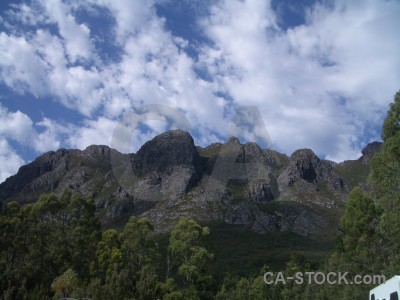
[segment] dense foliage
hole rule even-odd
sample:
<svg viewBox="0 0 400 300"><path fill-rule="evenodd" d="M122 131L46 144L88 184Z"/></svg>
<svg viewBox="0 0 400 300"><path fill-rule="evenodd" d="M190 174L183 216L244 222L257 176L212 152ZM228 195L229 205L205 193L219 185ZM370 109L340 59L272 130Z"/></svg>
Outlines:
<svg viewBox="0 0 400 300"><path fill-rule="evenodd" d="M200 225L191 219L181 218L170 234L167 242L161 247L156 241L152 224L146 219L130 218L121 232L114 229L101 230L93 199L72 191L66 191L58 198L52 194L42 195L37 202L21 206L14 202L7 203L0 214L0 289L2 299L46 299L66 297L101 299L239 299L367 299L368 291L373 286L364 285L295 284L291 282L267 285L264 281L264 274L270 270L266 265L257 274L245 277L229 274L217 281L208 267L215 258L209 249L209 229ZM395 97L384 123L382 135L384 143L380 152L373 159L370 180L371 189L356 188L351 192L341 221L335 250L322 266L316 267L300 256L294 254L282 272L287 276L294 276L299 272L320 271L326 274L330 272L348 272L349 276L369 274L384 274L387 278L400 273L400 158L400 91ZM278 279L276 273L271 280Z"/></svg>
<svg viewBox="0 0 400 300"><path fill-rule="evenodd" d="M121 233L111 228L101 232L99 220L95 214L95 207L92 199L67 190L59 199L53 194L42 195L36 203L20 206L15 202L8 203L0 216L1 239L0 284L3 299L45 299L67 297L89 297L95 299L202 299L210 297L212 279L207 273L207 266L214 256L206 249L204 241L208 235L208 228L202 227L193 220L181 218L171 234L166 256L163 257L153 236L153 227L147 219L130 218ZM169 265L162 264L167 259Z"/></svg>

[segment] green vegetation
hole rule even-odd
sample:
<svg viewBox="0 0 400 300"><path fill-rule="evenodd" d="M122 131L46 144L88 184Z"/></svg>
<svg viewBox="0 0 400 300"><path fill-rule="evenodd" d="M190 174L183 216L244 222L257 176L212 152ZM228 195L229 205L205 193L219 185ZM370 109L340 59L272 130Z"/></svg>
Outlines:
<svg viewBox="0 0 400 300"><path fill-rule="evenodd" d="M210 147L203 149L199 149L199 154L200 156L210 158L216 155L218 155L221 149L222 145L215 145L214 147Z"/></svg>
<svg viewBox="0 0 400 300"><path fill-rule="evenodd" d="M212 277L208 271L209 264L213 259L213 254L207 249L209 229L201 226L194 221L182 218L171 233L166 250L160 249L154 239L153 226L147 219L130 218L120 233L114 229L106 229L101 233L99 220L95 214L94 202L92 198L87 199L80 194L66 191L58 198L52 194L42 195L36 203L20 206L15 202L8 203L0 215L0 233L2 237L0 247L0 288L2 299L45 299L65 297L104 299L206 299L213 294Z"/></svg>
<svg viewBox="0 0 400 300"><path fill-rule="evenodd" d="M28 204L21 207L15 202L8 203L0 216L0 228L2 237L0 247L0 288L4 299L25 299L29 294L31 298L45 299L43 295L48 295L52 282L54 291L66 291L63 286L69 273L63 273L70 269L74 270L81 281L88 281L90 277L90 266L100 235L100 224L95 215L95 206L92 198L87 199L79 194L66 191L59 199L52 194L42 195L35 204Z"/></svg>
<svg viewBox="0 0 400 300"><path fill-rule="evenodd" d="M215 258L210 268L214 278L223 281L223 277L232 275L239 276L246 276L259 274L260 270L264 265L268 265L273 271L278 271L283 269L293 253L296 253L303 256L315 266L320 265L333 248L332 241L326 240L303 237L291 232L276 232L264 234L258 234L241 225L231 225L219 223L209 224L210 232L211 248L215 254Z"/></svg>
<svg viewBox="0 0 400 300"><path fill-rule="evenodd" d="M227 186L230 191L231 191L232 195L232 204L236 204L241 202L243 200L246 190L247 192L248 181L246 180L235 180L233 179L228 181L228 185Z"/></svg>
<svg viewBox="0 0 400 300"><path fill-rule="evenodd" d="M81 194L68 191L58 198L52 194L42 195L36 203L20 206L15 202L8 203L0 215L2 242L0 246L1 256L0 266L1 276L0 285L3 299L58 299L62 297L89 297L93 299L211 299L226 299L239 288L241 295L253 286L260 293L264 291L263 281L258 277L263 266L268 264L274 270L284 268L291 255L295 251L311 261L310 265L317 267L332 247L323 241L301 237L291 233L273 233L266 235L251 233L246 227L213 223L207 227L200 225L191 219L182 218L169 235L156 236L153 232L153 226L148 220L131 217L120 231L112 228L101 229L92 198L85 199ZM254 280L240 276L258 276Z"/></svg>
<svg viewBox="0 0 400 300"><path fill-rule="evenodd" d="M366 181L370 172L370 165L366 164L359 160L355 160L353 161L347 161L343 163L337 165L334 169L337 173L345 179L347 183L349 183L351 187L357 187L361 182Z"/></svg>
<svg viewBox="0 0 400 300"><path fill-rule="evenodd" d="M78 279L77 276L76 272L74 271L71 268L66 271L60 276L55 279L51 287L55 294L56 295L64 298L69 296L75 288L76 288Z"/></svg>

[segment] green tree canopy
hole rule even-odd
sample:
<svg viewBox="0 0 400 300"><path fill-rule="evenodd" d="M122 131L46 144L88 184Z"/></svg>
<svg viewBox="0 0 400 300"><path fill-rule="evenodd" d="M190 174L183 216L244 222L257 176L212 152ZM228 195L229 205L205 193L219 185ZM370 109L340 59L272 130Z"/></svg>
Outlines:
<svg viewBox="0 0 400 300"><path fill-rule="evenodd" d="M69 296L77 285L78 278L77 273L70 268L63 273L63 274L58 277L53 281L52 286L53 291L57 294L61 294L64 298Z"/></svg>

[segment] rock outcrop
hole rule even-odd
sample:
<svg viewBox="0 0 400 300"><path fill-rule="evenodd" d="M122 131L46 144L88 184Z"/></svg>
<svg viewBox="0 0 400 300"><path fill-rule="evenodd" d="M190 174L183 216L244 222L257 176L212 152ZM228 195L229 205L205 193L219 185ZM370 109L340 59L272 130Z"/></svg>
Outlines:
<svg viewBox="0 0 400 300"><path fill-rule="evenodd" d="M371 160L375 153L377 153L381 148L383 143L381 142L373 142L369 144L362 150L362 157L360 158L363 163L365 164L369 164Z"/></svg>

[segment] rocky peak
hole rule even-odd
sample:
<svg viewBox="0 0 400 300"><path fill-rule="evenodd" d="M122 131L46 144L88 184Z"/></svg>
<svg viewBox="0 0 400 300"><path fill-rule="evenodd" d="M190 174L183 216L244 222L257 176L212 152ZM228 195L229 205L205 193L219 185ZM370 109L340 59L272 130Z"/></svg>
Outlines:
<svg viewBox="0 0 400 300"><path fill-rule="evenodd" d="M278 180L281 186L289 186L299 180L303 180L309 183L316 183L321 182L335 175L335 179L337 174L333 174L333 167L335 163L325 160L320 160L318 156L310 149L301 149L294 152L291 156L289 161L289 165L280 176Z"/></svg>
<svg viewBox="0 0 400 300"><path fill-rule="evenodd" d="M241 147L237 160L237 162L254 163L263 163L264 159L263 153L262 150L256 143L252 142L247 143Z"/></svg>
<svg viewBox="0 0 400 300"><path fill-rule="evenodd" d="M137 153L134 162L134 167L138 172L140 174L145 174L154 171L164 171L169 167L180 165L193 165L198 169L200 158L191 135L187 132L180 130L171 130L157 136L143 145Z"/></svg>
<svg viewBox="0 0 400 300"><path fill-rule="evenodd" d="M61 173L65 171L68 167L68 163L65 157L68 153L68 152L73 150L61 149L57 151L50 151L45 153L37 158L32 162L26 165L20 167L17 173L9 178L4 182L0 184L0 199L7 199L23 190L38 178L50 172L56 172ZM26 200L31 200L28 196Z"/></svg>
<svg viewBox="0 0 400 300"><path fill-rule="evenodd" d="M361 152L362 152L362 157L359 159L361 159L363 163L368 164L371 160L374 155L381 149L382 143L383 142L376 142L376 141L367 145Z"/></svg>
<svg viewBox="0 0 400 300"><path fill-rule="evenodd" d="M239 163L263 163L263 154L262 150L256 143L252 142L248 142L245 144L241 144L239 139L236 137L230 137L226 143L222 145L224 152L218 152L219 155L233 154L237 156L235 160ZM221 144L213 144L208 147L204 149L207 150L211 149L211 146L215 148L216 146L221 147Z"/></svg>
<svg viewBox="0 0 400 300"><path fill-rule="evenodd" d="M84 151L83 149L83 154L85 154L89 155L94 158L105 158L105 157L109 158L110 154L110 153L112 150L111 148L105 145L89 145Z"/></svg>
<svg viewBox="0 0 400 300"><path fill-rule="evenodd" d="M226 143L227 144L234 144L241 145L240 141L237 137L231 136L233 137L230 137Z"/></svg>
<svg viewBox="0 0 400 300"><path fill-rule="evenodd" d="M303 179L309 182L315 182L317 178L317 172L316 170L320 160L311 149L301 149L296 151L292 154L290 158L290 162L288 167L282 175L285 175L287 180L287 184L290 185L299 179Z"/></svg>
<svg viewBox="0 0 400 300"><path fill-rule="evenodd" d="M69 150L64 149L60 149L55 152L51 151L45 153L37 158L31 163L27 165L22 166L19 170L17 174L23 174L25 179L35 179L35 178L53 170L58 167L59 163L65 160L65 156L66 156Z"/></svg>

